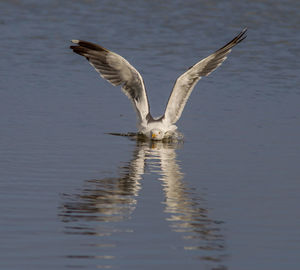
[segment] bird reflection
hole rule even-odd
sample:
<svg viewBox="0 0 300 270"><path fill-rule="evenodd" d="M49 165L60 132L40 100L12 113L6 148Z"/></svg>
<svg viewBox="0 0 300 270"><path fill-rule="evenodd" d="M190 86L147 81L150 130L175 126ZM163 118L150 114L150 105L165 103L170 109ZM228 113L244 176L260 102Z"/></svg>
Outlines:
<svg viewBox="0 0 300 270"><path fill-rule="evenodd" d="M145 152L140 150L138 146L133 153L133 159L120 168L120 177L110 177L99 179L94 179L85 181L85 185L79 194L71 194L73 195L63 194L63 196L65 201L60 215L65 223L85 220L88 221L116 222L128 218L134 209L135 209L137 196L140 189L140 181L144 173L145 161ZM88 230L84 233L95 234L99 234L99 231ZM77 227L75 227L75 231L71 232L76 234Z"/></svg>
<svg viewBox="0 0 300 270"><path fill-rule="evenodd" d="M176 157L175 150L183 144L179 142L150 142L137 140L135 149L131 161L120 167L119 177L87 180L79 194L63 195L63 204L60 210L60 215L65 225L65 233L70 234L88 234L100 236L105 236L106 242L100 243L99 238L97 246L112 247L115 245L107 242L110 236L122 232L134 232L129 228L116 229L112 224L117 224L130 218L137 204L142 178L145 173L157 173L162 185L165 196L164 204L164 208L171 230L180 234L183 239L182 249L186 250L191 250L198 259L209 262L217 262L220 264L224 259L224 237L221 230L222 222L214 220L208 216L207 202L204 200L205 195L199 196L196 191L188 186ZM213 269L226 269L226 267L216 268L215 265ZM86 221L96 221L94 222L84 222ZM110 260L114 257L110 255Z"/></svg>
<svg viewBox="0 0 300 270"><path fill-rule="evenodd" d="M161 170L159 179L162 181L165 194L165 212L169 214L168 220L173 231L183 233L186 240L192 240L184 246L184 249L189 250L195 250L199 249L204 250L220 250L224 249L224 240L220 230L220 225L222 222L213 220L208 217L208 212L206 208L200 206L201 204L205 204L204 199L199 197L193 189L189 188L187 184L183 180L184 175L180 172L180 168L176 160L176 154L173 147L163 147L152 148L151 152L159 158ZM214 257L202 257L202 259L215 260L219 262L220 258Z"/></svg>

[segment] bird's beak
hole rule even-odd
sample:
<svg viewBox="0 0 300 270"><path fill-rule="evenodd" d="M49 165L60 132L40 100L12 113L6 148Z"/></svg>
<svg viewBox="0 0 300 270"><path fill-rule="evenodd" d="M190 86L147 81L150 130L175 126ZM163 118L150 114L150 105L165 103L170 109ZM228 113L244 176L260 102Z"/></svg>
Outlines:
<svg viewBox="0 0 300 270"><path fill-rule="evenodd" d="M154 133L152 133L152 138L156 138L156 134Z"/></svg>

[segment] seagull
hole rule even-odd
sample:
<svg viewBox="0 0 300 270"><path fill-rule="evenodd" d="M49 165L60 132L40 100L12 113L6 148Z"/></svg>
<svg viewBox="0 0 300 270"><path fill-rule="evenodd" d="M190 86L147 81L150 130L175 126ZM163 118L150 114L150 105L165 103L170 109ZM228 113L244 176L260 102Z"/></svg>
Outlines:
<svg viewBox="0 0 300 270"><path fill-rule="evenodd" d="M240 33L224 46L216 51L212 54L193 65L187 71L177 78L172 91L169 97L164 114L162 116L155 118L151 116L147 94L142 76L125 58L99 45L89 42L81 40L71 40L76 46L70 46L74 53L84 56L100 75L103 78L109 82L114 86L121 86L122 90L131 101L136 112L138 121L137 125L139 134L142 134L152 140L163 140L167 138L171 138L176 132L177 128L176 123L180 118L187 101L194 88L197 83L203 76L207 76L222 64L225 60L233 47L245 39L247 28L244 28Z"/></svg>

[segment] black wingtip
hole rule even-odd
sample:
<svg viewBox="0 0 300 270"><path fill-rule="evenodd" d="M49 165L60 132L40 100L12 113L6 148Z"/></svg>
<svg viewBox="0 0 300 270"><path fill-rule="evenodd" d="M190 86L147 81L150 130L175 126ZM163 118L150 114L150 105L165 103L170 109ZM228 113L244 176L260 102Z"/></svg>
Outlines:
<svg viewBox="0 0 300 270"><path fill-rule="evenodd" d="M75 47L81 47L91 50L98 51L102 51L109 52L109 50L101 46L94 43L82 40L72 40L70 41L78 46L70 46L71 50L72 49Z"/></svg>
<svg viewBox="0 0 300 270"><path fill-rule="evenodd" d="M244 34L247 32L248 28L246 27L241 31L240 36L240 41L238 42L240 42L246 38L248 36Z"/></svg>
<svg viewBox="0 0 300 270"><path fill-rule="evenodd" d="M244 39L248 36L244 34L248 31L246 30L248 30L246 26L241 32L239 36L238 42L236 43L239 43L244 40Z"/></svg>
<svg viewBox="0 0 300 270"><path fill-rule="evenodd" d="M229 50L237 44L244 40L247 36L244 34L247 32L247 28L244 28L238 35L225 45L221 48L218 50L216 51L218 52L224 49L227 50Z"/></svg>
<svg viewBox="0 0 300 270"><path fill-rule="evenodd" d="M248 28L247 27L243 28L243 29L241 33L243 33L247 32Z"/></svg>
<svg viewBox="0 0 300 270"><path fill-rule="evenodd" d="M245 39L246 37L245 33L247 32L247 27L246 27L236 36L237 37L232 40L236 40L236 43L238 43Z"/></svg>
<svg viewBox="0 0 300 270"><path fill-rule="evenodd" d="M80 55L82 55L88 50L83 47L79 46L70 46L70 50L71 48L75 54L76 53Z"/></svg>

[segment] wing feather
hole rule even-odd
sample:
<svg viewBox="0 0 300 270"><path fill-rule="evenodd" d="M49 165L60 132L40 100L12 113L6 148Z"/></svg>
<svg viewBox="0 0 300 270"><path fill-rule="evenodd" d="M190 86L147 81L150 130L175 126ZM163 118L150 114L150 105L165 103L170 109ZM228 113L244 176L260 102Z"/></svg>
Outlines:
<svg viewBox="0 0 300 270"><path fill-rule="evenodd" d="M222 64L226 59L232 48L246 38L245 34L247 30L246 27L233 39L224 46L212 54L200 61L190 68L177 79L175 83L167 104L164 116L164 119L171 124L175 124L180 117L187 101L192 91L197 83L203 76L207 76Z"/></svg>
<svg viewBox="0 0 300 270"><path fill-rule="evenodd" d="M121 85L122 90L126 95L132 102L137 114L140 123L146 120L149 113L149 105L147 96L143 80L139 72L125 59L121 56L103 47L93 43L85 41L79 40L71 40L77 46L69 46L74 52L85 57L100 75L103 78L115 86Z"/></svg>

